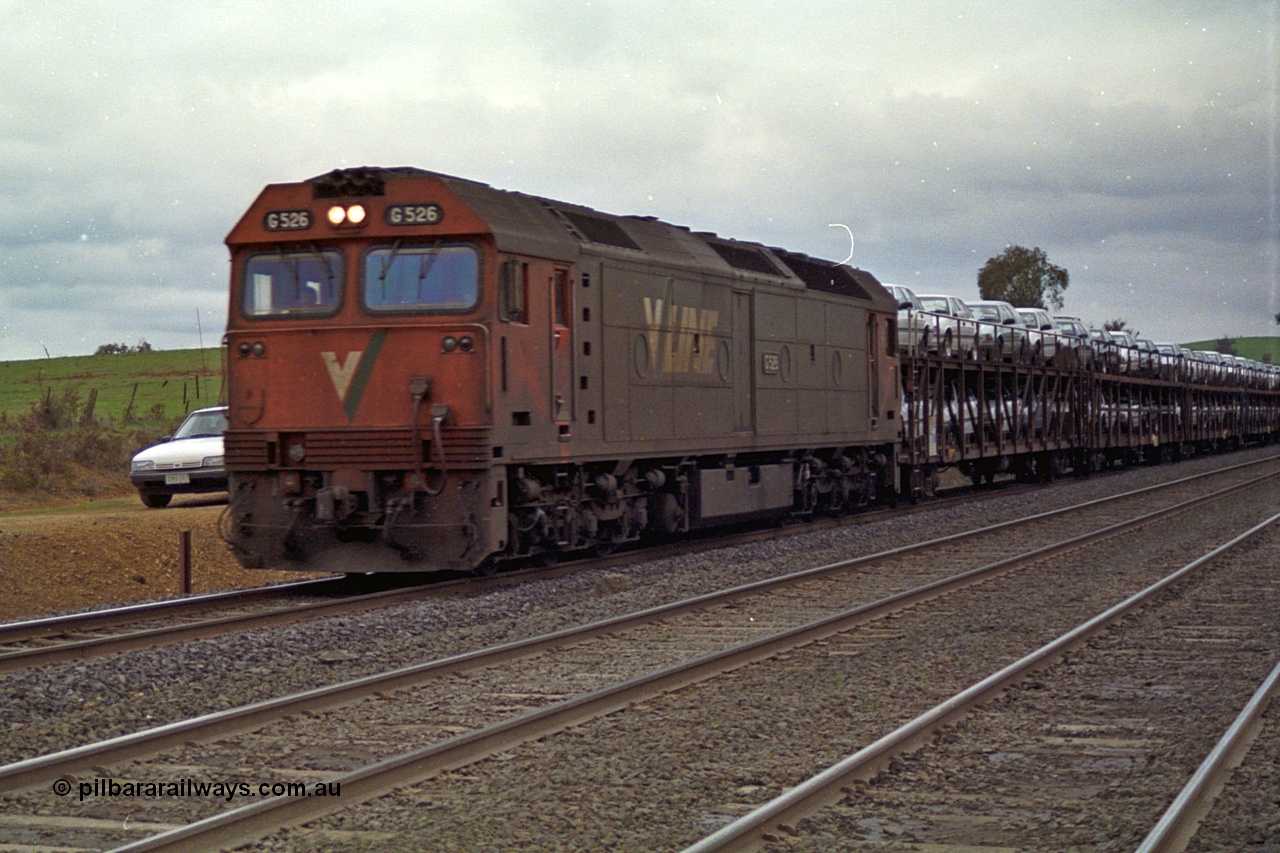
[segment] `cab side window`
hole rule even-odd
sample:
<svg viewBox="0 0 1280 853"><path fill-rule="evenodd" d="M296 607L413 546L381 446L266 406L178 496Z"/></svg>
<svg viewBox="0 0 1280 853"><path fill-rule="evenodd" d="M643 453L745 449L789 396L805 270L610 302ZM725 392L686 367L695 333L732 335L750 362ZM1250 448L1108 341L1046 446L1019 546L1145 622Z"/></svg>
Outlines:
<svg viewBox="0 0 1280 853"><path fill-rule="evenodd" d="M572 314L570 302L571 296L570 278L567 270L556 269L553 281L554 317L556 326L569 327Z"/></svg>
<svg viewBox="0 0 1280 853"><path fill-rule="evenodd" d="M501 263L499 277L499 302L498 309L500 321L528 324L527 314L528 265L518 259L509 259Z"/></svg>

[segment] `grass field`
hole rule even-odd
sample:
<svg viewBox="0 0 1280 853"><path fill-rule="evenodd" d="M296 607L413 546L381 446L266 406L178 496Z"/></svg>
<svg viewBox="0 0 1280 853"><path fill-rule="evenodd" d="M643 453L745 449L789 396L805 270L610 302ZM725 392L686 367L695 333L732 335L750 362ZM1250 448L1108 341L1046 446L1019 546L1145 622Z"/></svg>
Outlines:
<svg viewBox="0 0 1280 853"><path fill-rule="evenodd" d="M1280 337L1241 337L1232 339L1236 355L1252 359L1261 362L1268 362L1272 364L1280 364ZM1191 349L1201 351L1216 349L1217 340L1206 340L1183 344Z"/></svg>
<svg viewBox="0 0 1280 853"><path fill-rule="evenodd" d="M190 410L218 404L223 391L221 348L209 348L0 362L0 414L13 418L28 410L48 394L59 396L71 389L84 405L95 390L94 416L100 421L124 422L144 417L152 421L175 421Z"/></svg>

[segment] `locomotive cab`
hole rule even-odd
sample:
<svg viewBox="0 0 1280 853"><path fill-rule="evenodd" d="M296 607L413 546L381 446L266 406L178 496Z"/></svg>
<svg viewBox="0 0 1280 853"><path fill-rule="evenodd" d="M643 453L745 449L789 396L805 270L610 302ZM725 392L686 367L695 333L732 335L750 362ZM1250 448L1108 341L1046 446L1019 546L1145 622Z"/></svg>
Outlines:
<svg viewBox="0 0 1280 853"><path fill-rule="evenodd" d="M229 427L225 437L231 497L224 535L246 565L298 564L321 570L362 571L418 567L467 569L490 550L491 504L503 498L491 472L490 323L496 246L485 225L441 182L425 174L390 182L384 172L362 171L323 176L306 183L268 187L227 239L232 255L231 307L228 327Z"/></svg>

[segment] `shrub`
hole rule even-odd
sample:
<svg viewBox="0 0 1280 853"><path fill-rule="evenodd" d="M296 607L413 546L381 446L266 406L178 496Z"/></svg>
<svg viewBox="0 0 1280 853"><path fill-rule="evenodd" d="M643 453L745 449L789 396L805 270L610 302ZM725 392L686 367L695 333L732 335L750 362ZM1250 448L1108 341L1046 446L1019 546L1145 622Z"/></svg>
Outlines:
<svg viewBox="0 0 1280 853"><path fill-rule="evenodd" d="M13 492L76 493L94 495L106 488L122 491L128 487L127 471L130 458L139 449L154 442L159 436L171 433L176 424L165 420L163 405L151 407L143 424L129 426L83 418L84 408L78 387L67 387L58 394L47 388L28 411L16 417L0 416L0 489Z"/></svg>

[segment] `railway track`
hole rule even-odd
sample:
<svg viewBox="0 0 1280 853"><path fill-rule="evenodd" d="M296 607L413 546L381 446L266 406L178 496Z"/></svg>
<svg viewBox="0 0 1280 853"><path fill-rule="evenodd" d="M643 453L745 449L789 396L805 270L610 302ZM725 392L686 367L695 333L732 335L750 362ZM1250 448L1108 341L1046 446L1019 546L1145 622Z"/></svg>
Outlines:
<svg viewBox="0 0 1280 853"><path fill-rule="evenodd" d="M420 596L440 594L439 585L398 586L373 592L350 592L354 585L344 577L317 580L150 603L0 626L0 673L152 647L356 612Z"/></svg>
<svg viewBox="0 0 1280 853"><path fill-rule="evenodd" d="M0 624L0 672L7 671L2 662L8 654L24 651L24 645L36 648L99 639L91 634L101 631L118 631L123 626L165 618L188 619L216 609L258 605L263 602L275 602L288 597L324 594L338 587L342 578L322 578L253 588L209 593L177 598L111 607ZM36 666L42 662L37 658L33 658ZM9 670L22 667L12 665Z"/></svg>
<svg viewBox="0 0 1280 853"><path fill-rule="evenodd" d="M401 672L385 681L351 685L345 696L335 696L329 704L344 702L373 690L389 697L389 691L447 673L446 680L457 680L457 672L537 652L553 655L571 646L587 658L575 661L560 693L573 693L577 698L557 700L556 692L544 690L532 700L541 707L522 715L511 710L537 693L528 686L488 688L490 699L471 699L466 707L500 707L490 727L448 740L450 725L411 723L406 728L413 736L436 742L406 757L372 763L375 770L358 770L340 777L343 806L444 768L469 763L522 742L620 708L650 701L659 693L807 645L890 613L903 614L919 603L1018 568L1029 559L1045 559L1052 553L1085 545L1082 539L1063 545L1061 530L1074 531L1083 525L1101 529L1089 536L1103 541L1122 534L1119 528L1106 529L1110 521L1099 515L1120 504L1149 502L1153 495L1145 491L1114 502L1093 502L1086 511L1096 515L1090 523L1068 513L1056 513L1028 522L1026 530L1039 525L1042 533L1019 532L1019 539L1037 538L1049 544L1033 549L1032 557L1007 555L1028 549L1007 547L1012 525L1001 525L977 537L954 537L878 558L819 568L802 576L734 591L718 598L714 596L592 627L575 637L567 632L521 649L505 649L444 661L411 673ZM144 747L118 742L93 755L62 756L80 764L51 762L4 769L0 785L11 788L121 760L127 755L172 748L176 739L190 739L262 724L268 717L243 717L238 722L218 721L203 734L176 730ZM212 833L195 842L187 835L169 843L202 845L255 836L267 828L315 814L316 798L299 798L282 801L267 801L211 818L199 831ZM607 662L617 657L619 638L648 624L645 657L638 670L667 667L650 681L638 682L638 675L623 679ZM269 710L274 715L305 709L303 726L266 737L276 742L309 740L302 730L315 728L314 713L328 701L316 695L305 697L288 712L283 706ZM987 540L985 545L957 559L982 564L980 569L959 571L946 554L965 538ZM899 634L895 629L864 628L859 643L876 645ZM913 565L925 551L938 555L930 565L934 580L923 580ZM865 602L851 609L842 607L850 577L856 578L856 596ZM209 766L217 761L208 754L181 759L182 766ZM823 601L830 616L804 622ZM420 692L407 694L409 706L422 705ZM873 586L882 574L893 581L886 587ZM907 561L896 569L884 567L885 560ZM226 754L225 741L211 747L213 753ZM354 713L368 721L367 702ZM252 739L254 754L261 754L262 739ZM1181 482L1174 490L1197 488L1193 482ZM588 637L604 637L593 652ZM859 572L878 562L875 573ZM433 713L439 711L438 703L427 703ZM686 662L670 665L671 658L683 658ZM591 677L604 666L603 677ZM1129 525L1153 523L1150 518ZM153 827L165 822L157 815Z"/></svg>
<svg viewBox="0 0 1280 853"><path fill-rule="evenodd" d="M1250 699L1139 847L1136 853L1168 853L1185 850L1194 840L1196 849L1212 849L1222 843L1209 840L1215 833L1229 844L1241 840L1240 826L1226 808L1220 809L1202 836L1197 831L1214 810L1219 795L1233 779L1235 769L1248 755L1250 747L1264 727L1264 715L1280 691L1280 663L1278 663ZM1280 806L1274 793L1264 793L1269 786L1253 786L1246 782L1241 786L1252 790L1251 799L1256 803L1269 798L1273 818L1280 818ZM1274 747L1280 744L1280 734L1273 715L1270 734L1272 755L1280 755ZM1254 837L1262 833L1250 832Z"/></svg>
<svg viewBox="0 0 1280 853"><path fill-rule="evenodd" d="M410 576L385 576L379 579L331 577L127 605L0 624L0 673L32 668L243 631L329 617L431 596L452 594L592 568L626 565L635 562L779 536L779 529L745 531L599 557L573 559L551 566L527 566L511 569L496 577L434 578L421 583ZM852 518L822 519L807 527L792 527L790 533L854 523L865 523L946 506L975 499L972 490L922 506L875 510Z"/></svg>
<svg viewBox="0 0 1280 853"><path fill-rule="evenodd" d="M922 845L968 844L995 849L1026 849L1051 844L1058 849L1094 849L1108 844L1147 852L1183 850L1228 774L1231 758L1240 758L1280 677L1274 668L1168 810L1160 816L1161 797L1134 789L1134 777L1177 774L1170 759L1189 735L1185 716L1198 717L1196 705L1212 704L1220 667L1239 667L1252 675L1261 663L1245 642L1276 620L1271 602L1280 591L1280 581L1265 561L1254 561L1195 588L1118 636L1084 648L1084 644L1166 593L1170 587L1247 542L1266 536L1277 543L1278 514L954 696L700 842L687 848L686 853L759 849L790 849L802 836L820 845L840 838L842 850L878 849L887 836ZM1089 809L1089 820L1079 820L1082 802L1111 798L1118 802ZM1035 674L1074 650L1068 665ZM950 725L944 744L929 745ZM927 744L906 761L896 758ZM1007 696L1000 695L1015 684L1022 688Z"/></svg>
<svg viewBox="0 0 1280 853"><path fill-rule="evenodd" d="M325 578L117 607L94 611L0 624L0 673L21 670L234 633L337 616L428 597L447 595L567 572L613 566L693 552L854 523L862 524L902 515L926 512L975 499L975 492L965 489L961 494L918 506L877 510L853 517L818 520L816 524L784 530L753 530L636 551L575 560L551 567L524 567L496 577L440 580L418 583L393 577L377 581ZM1279 463L1280 456L1226 467L1223 472L1250 470L1256 466ZM374 592L359 592L361 582L381 586ZM990 492L977 492L979 499Z"/></svg>

